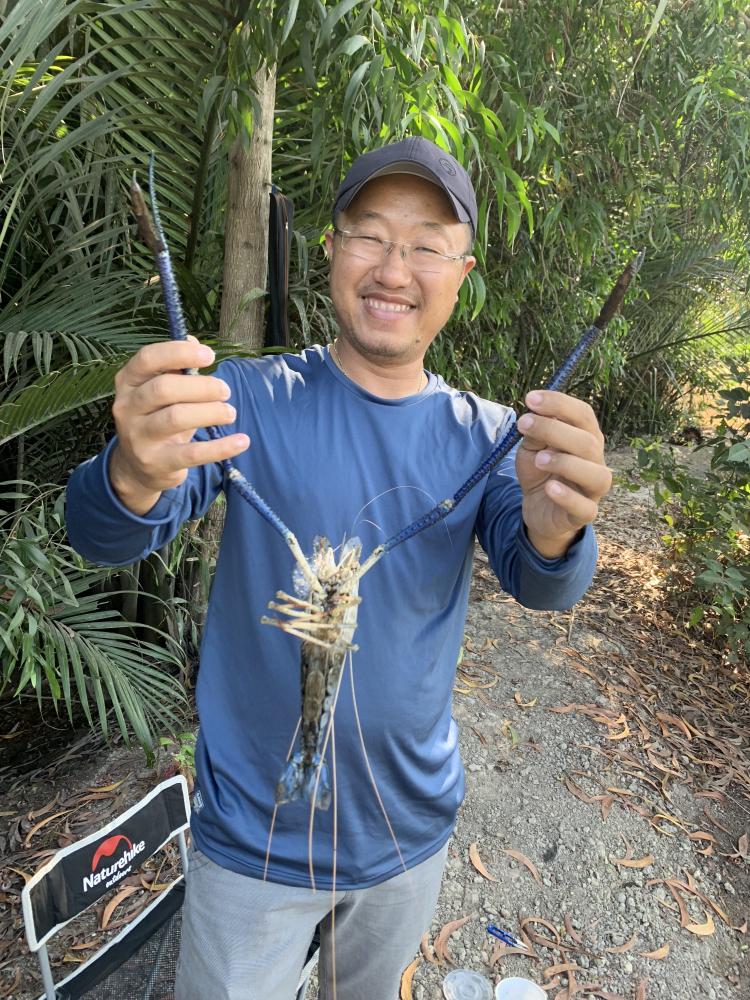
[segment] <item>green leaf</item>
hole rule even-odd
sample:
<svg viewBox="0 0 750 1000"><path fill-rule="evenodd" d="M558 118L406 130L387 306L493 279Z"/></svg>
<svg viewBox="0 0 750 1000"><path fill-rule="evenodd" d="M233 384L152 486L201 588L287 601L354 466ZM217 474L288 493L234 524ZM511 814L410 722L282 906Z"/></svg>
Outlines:
<svg viewBox="0 0 750 1000"><path fill-rule="evenodd" d="M471 316L471 320L474 321L481 311L486 300L486 285L481 275L475 267L467 276L473 285L475 296L475 303L474 310Z"/></svg>
<svg viewBox="0 0 750 1000"><path fill-rule="evenodd" d="M360 0L341 0L341 2L335 5L327 14L319 30L316 41L316 49L321 45L327 43L330 39L334 27L349 11L353 9Z"/></svg>
<svg viewBox="0 0 750 1000"><path fill-rule="evenodd" d="M358 34L351 37L344 39L338 47L334 51L331 56L332 61L343 56L350 56L354 54L362 47L371 44L369 39L365 35Z"/></svg>
<svg viewBox="0 0 750 1000"><path fill-rule="evenodd" d="M343 108L343 119L345 123L349 121L353 104L356 97L362 81L370 65L369 60L360 65L354 72L351 77L345 92Z"/></svg>
<svg viewBox="0 0 750 1000"><path fill-rule="evenodd" d="M697 624L704 615L704 608L699 606L694 609L690 616L688 623L688 627L691 627Z"/></svg>
<svg viewBox="0 0 750 1000"><path fill-rule="evenodd" d="M114 376L126 359L119 358L114 361L97 361L60 372L54 372L11 394L0 406L0 436L7 441L56 417L72 412L87 404L110 397L114 389Z"/></svg>

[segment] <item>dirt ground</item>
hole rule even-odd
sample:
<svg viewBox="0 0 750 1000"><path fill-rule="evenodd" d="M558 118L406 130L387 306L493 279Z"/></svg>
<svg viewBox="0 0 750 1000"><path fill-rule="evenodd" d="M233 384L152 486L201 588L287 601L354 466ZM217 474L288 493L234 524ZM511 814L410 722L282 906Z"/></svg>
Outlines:
<svg viewBox="0 0 750 1000"><path fill-rule="evenodd" d="M467 775L467 796L455 827L437 912L413 971L412 1000L438 1000L451 963L478 971L491 983L518 974L536 981L556 1000L593 996L613 1000L742 1000L750 995L746 929L750 908L747 831L750 827L750 683L746 674L722 664L707 634L685 629L676 599L668 593L658 529L649 524L649 492L617 488L604 500L598 529L601 557L593 587L572 613L528 612L502 592L478 549L461 668L457 677L454 708ZM19 898L24 879L62 845L88 833L129 806L158 781L169 758L147 771L141 751L128 752L118 741L109 750L83 728L74 733L49 712L42 723L32 703L14 732L0 707L0 998L27 1000L40 994L38 974L25 946ZM50 952L59 976L114 932L101 927L107 897L85 919L70 925ZM146 883L165 884L179 872L179 860L172 851L150 861ZM531 952L517 955L485 932L490 922L523 936ZM109 916L116 925L131 919L154 891L140 887ZM625 451L608 456L615 469L630 460Z"/></svg>

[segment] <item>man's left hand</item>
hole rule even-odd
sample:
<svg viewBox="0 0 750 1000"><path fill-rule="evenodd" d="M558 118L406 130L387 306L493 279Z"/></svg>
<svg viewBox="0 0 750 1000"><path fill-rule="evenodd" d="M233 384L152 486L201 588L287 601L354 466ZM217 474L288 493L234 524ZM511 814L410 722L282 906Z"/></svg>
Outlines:
<svg viewBox="0 0 750 1000"><path fill-rule="evenodd" d="M591 405L560 392L538 390L528 393L525 401L530 411L519 418L518 429L523 436L516 458L516 470L523 493L523 516L529 541L544 558L556 558L564 554L580 530L596 518L600 499L611 488L612 476L604 461L604 440Z"/></svg>

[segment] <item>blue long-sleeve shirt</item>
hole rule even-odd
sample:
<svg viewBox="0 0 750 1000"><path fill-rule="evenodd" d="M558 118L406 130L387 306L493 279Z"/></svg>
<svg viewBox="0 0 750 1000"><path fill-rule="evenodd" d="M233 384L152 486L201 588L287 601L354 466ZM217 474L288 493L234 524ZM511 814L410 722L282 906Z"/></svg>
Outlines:
<svg viewBox="0 0 750 1000"><path fill-rule="evenodd" d="M465 789L455 725L451 715L452 688L468 602L474 537L478 537L503 588L529 608L564 609L576 604L591 582L597 558L596 540L590 525L562 559L544 560L528 542L521 519L522 496L511 455L445 520L397 547L362 578L353 669L345 669L335 714L338 839L336 886L343 889L369 887L398 873L402 867L369 777L355 716L355 700L370 766L406 866L414 866L440 849L451 833ZM202 516L223 486L226 493L226 519L202 643L197 701L201 725L196 753L197 778L192 830L197 846L221 866L249 876L262 876L274 803L274 790L292 742L301 709L299 640L259 622L278 590L291 591L294 562L281 537L224 482L218 464L192 469L183 485L163 493L154 508L142 518L127 511L113 492L107 475L111 446L73 472L67 491L68 537L78 552L94 562L117 566L142 558L174 537L183 521ZM223 433L248 432L252 445L234 462L310 553L314 536L322 533L336 546L352 534L361 538L363 560L375 546L449 495L476 469L514 418L510 409L452 389L432 373L420 394L393 400L373 396L342 375L324 349L312 348L301 354L223 362L216 373L230 385L237 418ZM278 807L268 869L270 880L292 885L309 885L308 842L310 807L302 801ZM315 814L312 858L317 886L331 887L333 809Z"/></svg>

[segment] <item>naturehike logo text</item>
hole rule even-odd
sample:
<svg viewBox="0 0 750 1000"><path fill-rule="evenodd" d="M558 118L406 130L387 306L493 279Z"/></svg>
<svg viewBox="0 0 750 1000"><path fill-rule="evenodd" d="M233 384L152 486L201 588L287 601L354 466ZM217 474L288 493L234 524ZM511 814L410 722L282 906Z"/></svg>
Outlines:
<svg viewBox="0 0 750 1000"><path fill-rule="evenodd" d="M92 875L83 878L83 892L106 880L106 888L117 882L131 871L130 863L137 853L141 853L145 848L145 841L134 844L124 835L114 835L103 842L95 852L92 862ZM103 857L111 857L119 847L121 841L125 842L126 846L120 858L111 865L102 868L96 872L97 865Z"/></svg>

